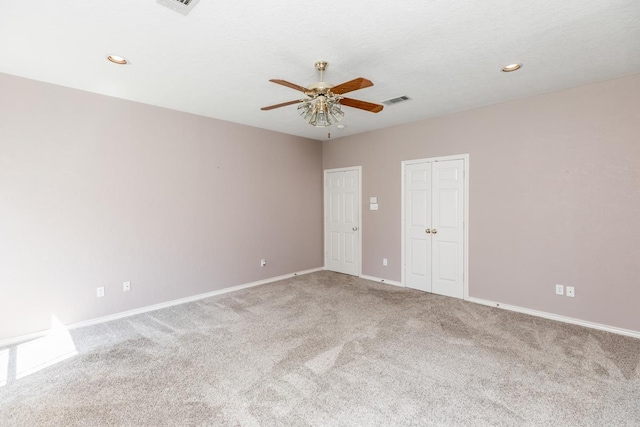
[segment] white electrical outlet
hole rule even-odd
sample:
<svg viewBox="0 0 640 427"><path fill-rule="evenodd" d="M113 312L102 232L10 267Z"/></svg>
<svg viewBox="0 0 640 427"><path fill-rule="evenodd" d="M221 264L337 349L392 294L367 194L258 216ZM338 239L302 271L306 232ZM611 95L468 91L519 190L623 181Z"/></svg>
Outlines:
<svg viewBox="0 0 640 427"><path fill-rule="evenodd" d="M564 295L564 286L560 284L556 284L556 286L555 291L557 295Z"/></svg>
<svg viewBox="0 0 640 427"><path fill-rule="evenodd" d="M96 294L98 298L106 296L105 295L105 291L104 287L100 287L96 288Z"/></svg>
<svg viewBox="0 0 640 427"><path fill-rule="evenodd" d="M575 297L575 288L572 286L567 286L566 291L566 296L571 297Z"/></svg>
<svg viewBox="0 0 640 427"><path fill-rule="evenodd" d="M131 282L129 281L125 281L127 282L123 282L123 291L126 292L130 291L131 289Z"/></svg>
<svg viewBox="0 0 640 427"><path fill-rule="evenodd" d="M266 259L262 259L260 263L261 267L267 266L266 265Z"/></svg>
<svg viewBox="0 0 640 427"><path fill-rule="evenodd" d="M383 258L383 263L382 261L383 266L387 266L388 264L388 262L386 258Z"/></svg>

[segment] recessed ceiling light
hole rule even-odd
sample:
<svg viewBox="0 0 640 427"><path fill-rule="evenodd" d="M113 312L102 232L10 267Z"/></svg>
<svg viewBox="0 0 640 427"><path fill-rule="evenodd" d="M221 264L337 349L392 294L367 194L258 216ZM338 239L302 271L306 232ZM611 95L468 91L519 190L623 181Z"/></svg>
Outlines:
<svg viewBox="0 0 640 427"><path fill-rule="evenodd" d="M108 55L107 58L110 61L116 64L123 65L127 64L128 62L125 58L117 55Z"/></svg>
<svg viewBox="0 0 640 427"><path fill-rule="evenodd" d="M502 71L505 72L512 72L518 70L522 67L522 64L518 63L512 63L514 64L510 64L502 68Z"/></svg>

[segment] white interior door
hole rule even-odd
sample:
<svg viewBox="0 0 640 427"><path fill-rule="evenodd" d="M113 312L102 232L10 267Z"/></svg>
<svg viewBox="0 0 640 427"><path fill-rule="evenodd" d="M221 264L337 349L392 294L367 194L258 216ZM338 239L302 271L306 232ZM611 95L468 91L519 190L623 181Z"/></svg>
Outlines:
<svg viewBox="0 0 640 427"><path fill-rule="evenodd" d="M463 176L464 164L463 160L452 160L433 163L432 176L432 230L431 234L432 242L432 292L435 293L459 298L463 298L464 291L463 274L464 253L463 249L464 233L463 227L464 215L463 207L464 195L464 181Z"/></svg>
<svg viewBox="0 0 640 427"><path fill-rule="evenodd" d="M464 193L465 189L464 170L464 159L416 162L405 165L404 172L404 265L404 280L406 286L425 291L460 298L464 298Z"/></svg>
<svg viewBox="0 0 640 427"><path fill-rule="evenodd" d="M431 234L427 234L426 230L431 228L431 180L432 168L431 163L418 163L409 165L405 169L405 256L406 260L405 279L406 286L428 292L432 291L430 264L432 250Z"/></svg>
<svg viewBox="0 0 640 427"><path fill-rule="evenodd" d="M351 170L325 171L325 268L337 272L358 276L360 272L360 180L359 169L349 169Z"/></svg>

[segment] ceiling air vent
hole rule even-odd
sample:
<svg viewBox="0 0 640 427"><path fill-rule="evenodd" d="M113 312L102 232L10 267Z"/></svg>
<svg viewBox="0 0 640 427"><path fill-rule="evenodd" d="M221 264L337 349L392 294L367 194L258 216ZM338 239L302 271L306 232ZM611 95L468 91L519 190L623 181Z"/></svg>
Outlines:
<svg viewBox="0 0 640 427"><path fill-rule="evenodd" d="M187 15L194 7L198 2L198 0L157 0L157 3L167 7L171 9L184 15Z"/></svg>
<svg viewBox="0 0 640 427"><path fill-rule="evenodd" d="M411 99L407 96L402 96L384 101L381 103L387 106L395 105L395 104L407 101Z"/></svg>

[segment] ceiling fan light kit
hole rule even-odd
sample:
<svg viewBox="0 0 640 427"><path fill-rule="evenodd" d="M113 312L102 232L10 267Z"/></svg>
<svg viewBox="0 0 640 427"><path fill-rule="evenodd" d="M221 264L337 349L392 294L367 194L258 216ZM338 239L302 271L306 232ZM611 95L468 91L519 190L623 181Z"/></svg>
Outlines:
<svg viewBox="0 0 640 427"><path fill-rule="evenodd" d="M344 116L339 103L339 97L328 98L320 94L314 101L310 100L304 100L297 108L300 115L311 125L317 127L326 127L335 122L339 122Z"/></svg>
<svg viewBox="0 0 640 427"><path fill-rule="evenodd" d="M382 105L367 102L343 97L344 93L372 86L372 82L364 78L357 78L336 86L323 81L323 74L329 64L325 61L317 61L314 65L320 74L320 81L307 86L306 88L283 80L275 79L269 81L303 92L308 98L278 104L261 108L265 111L293 104L300 104L297 109L300 116L311 125L317 127L328 127L344 118L344 113L341 107L344 105L376 113L383 109Z"/></svg>

